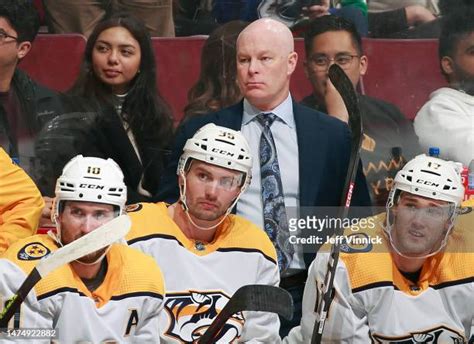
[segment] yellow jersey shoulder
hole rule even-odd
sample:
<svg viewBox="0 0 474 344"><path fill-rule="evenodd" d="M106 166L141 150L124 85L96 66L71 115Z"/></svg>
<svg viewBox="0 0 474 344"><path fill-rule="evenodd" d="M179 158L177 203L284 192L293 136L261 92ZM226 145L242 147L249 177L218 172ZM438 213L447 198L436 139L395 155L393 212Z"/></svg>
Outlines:
<svg viewBox="0 0 474 344"><path fill-rule="evenodd" d="M238 215L229 215L230 223L230 232L226 235L224 235L220 241L220 247L225 248L230 248L232 247L252 250L253 249L260 251L266 256L276 261L276 252L273 244L264 230L259 227L250 221Z"/></svg>
<svg viewBox="0 0 474 344"><path fill-rule="evenodd" d="M130 231L125 238L129 242L133 242L138 239L158 235L169 235L178 238L183 235L180 230L168 215L167 204L163 202L157 203L139 203L127 207L127 212L132 222L132 226Z"/></svg>

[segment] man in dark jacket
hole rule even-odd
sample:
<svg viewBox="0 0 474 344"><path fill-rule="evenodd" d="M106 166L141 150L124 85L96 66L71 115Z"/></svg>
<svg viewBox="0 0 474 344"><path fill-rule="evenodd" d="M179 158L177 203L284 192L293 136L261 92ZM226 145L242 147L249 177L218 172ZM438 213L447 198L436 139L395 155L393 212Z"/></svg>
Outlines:
<svg viewBox="0 0 474 344"><path fill-rule="evenodd" d="M1 0L0 5L0 144L16 163L20 165L37 183L41 190L40 176L38 176L34 149L35 139L42 126L61 112L61 104L56 93L38 84L29 78L25 73L18 69L18 64L29 52L40 25L38 14L31 1L23 0Z"/></svg>
<svg viewBox="0 0 474 344"><path fill-rule="evenodd" d="M336 63L347 73L355 88L359 82L360 77L366 73L368 62L367 57L363 54L361 40L353 24L339 17L333 16L324 16L313 21L305 35L305 48L306 52L305 71L313 87L313 93L302 100L303 104L329 114L347 123L348 115L341 97L327 77L327 72L330 64ZM364 130L364 138L361 151L361 157L373 205L384 206L396 172L403 167L404 163L412 158L419 152L418 139L415 134L412 123L393 105L381 100L359 94L359 100Z"/></svg>

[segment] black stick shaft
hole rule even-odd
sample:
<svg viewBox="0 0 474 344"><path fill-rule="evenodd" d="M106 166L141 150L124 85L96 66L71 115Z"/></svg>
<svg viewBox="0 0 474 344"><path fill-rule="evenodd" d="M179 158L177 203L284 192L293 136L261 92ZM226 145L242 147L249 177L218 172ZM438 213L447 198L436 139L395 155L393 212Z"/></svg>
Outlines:
<svg viewBox="0 0 474 344"><path fill-rule="evenodd" d="M360 149L363 136L361 116L357 95L350 80L342 69L338 65L334 64L329 68L329 76L332 82L342 97L349 114L349 124L351 131L351 152L349 164L341 199L341 208L338 214L339 218L345 218L348 214L360 157ZM336 243L332 246L322 292L323 293L320 303L315 305L319 318L314 327L311 342L313 344L317 344L321 343L324 326L331 302L334 295L332 291L337 265L339 260L340 244L337 240ZM338 228L334 231L336 236L343 235L344 228Z"/></svg>
<svg viewBox="0 0 474 344"><path fill-rule="evenodd" d="M18 291L7 303L4 309L0 315L0 328L8 328L8 323L13 316L18 310L32 288L41 280L41 276L38 271L34 268L25 280L21 286Z"/></svg>
<svg viewBox="0 0 474 344"><path fill-rule="evenodd" d="M225 306L220 313L216 317L204 334L199 338L198 344L210 344L215 343L216 338L227 321L233 314L226 310Z"/></svg>

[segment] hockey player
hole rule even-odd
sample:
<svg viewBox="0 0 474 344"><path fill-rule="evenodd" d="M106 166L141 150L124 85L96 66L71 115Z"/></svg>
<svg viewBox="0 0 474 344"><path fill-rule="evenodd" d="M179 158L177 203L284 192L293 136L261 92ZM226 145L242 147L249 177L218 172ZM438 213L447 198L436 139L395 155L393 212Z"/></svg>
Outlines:
<svg viewBox="0 0 474 344"><path fill-rule="evenodd" d="M29 177L21 168L13 163L11 159L1 147L0 150L0 255L14 242L19 239L27 237L34 234L36 230L44 203L40 193L33 181Z"/></svg>
<svg viewBox="0 0 474 344"><path fill-rule="evenodd" d="M165 306L160 319L161 340L168 343L192 342L202 335L215 317L239 287L250 284L264 284L278 286L279 276L275 250L266 233L244 218L229 214L250 182L252 161L248 144L240 132L210 124L200 129L184 146L177 171L180 188L180 201L170 205L163 203L144 203L135 205L127 209L132 220L132 228L127 238L129 244L153 256L162 268L167 285ZM228 321L217 342L222 343L254 341L268 343L279 343L279 321L277 315L263 312L243 312L235 315Z"/></svg>
<svg viewBox="0 0 474 344"><path fill-rule="evenodd" d="M459 172L454 163L423 155L419 155L408 163L397 174L387 202L386 212L369 219L367 229L359 227L350 229L345 233L347 245L341 246L341 254L335 277L334 288L335 296L330 307L323 334L323 343L466 343L474 334L474 259L472 226L474 222L473 208L459 208L464 192ZM317 317L314 308L316 299L321 296L321 288L327 269L328 254L319 254L313 262L305 288L301 326L293 329L284 341L288 343L309 343ZM349 243L349 236L366 237L381 236L382 245L356 245ZM455 228L453 225L457 214L459 214Z"/></svg>
<svg viewBox="0 0 474 344"><path fill-rule="evenodd" d="M39 342L44 338L48 344L52 336L61 343L91 342L95 343L132 341L136 343L159 342L158 321L163 302L164 286L161 272L152 258L122 244L113 244L107 248L87 255L54 271L41 280L28 295L19 312L11 321L9 327L14 329L31 328L45 329L34 342ZM39 260L51 252L83 236L122 213L127 197L122 171L113 160L85 157L78 155L67 164L57 182L54 212L54 220L57 225L57 235L37 235L17 242L6 251L0 262L0 306L13 295ZM13 332L7 332L1 340L17 340Z"/></svg>

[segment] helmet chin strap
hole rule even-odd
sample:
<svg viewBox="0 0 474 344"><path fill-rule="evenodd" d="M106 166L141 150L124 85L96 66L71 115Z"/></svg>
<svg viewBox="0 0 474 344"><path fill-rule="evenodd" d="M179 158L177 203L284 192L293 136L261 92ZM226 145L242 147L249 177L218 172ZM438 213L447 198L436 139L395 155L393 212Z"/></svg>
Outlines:
<svg viewBox="0 0 474 344"><path fill-rule="evenodd" d="M183 185L179 187L180 193L180 202L184 212L187 218L191 224L197 228L205 231L214 229L220 225L226 218L228 216L239 199L243 191L242 188L239 194L228 208L225 213L219 221L215 224L208 227L201 226L195 223L191 217L189 213L189 208L186 202L186 178L183 171L181 170L180 175L183 181Z"/></svg>

